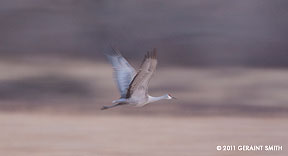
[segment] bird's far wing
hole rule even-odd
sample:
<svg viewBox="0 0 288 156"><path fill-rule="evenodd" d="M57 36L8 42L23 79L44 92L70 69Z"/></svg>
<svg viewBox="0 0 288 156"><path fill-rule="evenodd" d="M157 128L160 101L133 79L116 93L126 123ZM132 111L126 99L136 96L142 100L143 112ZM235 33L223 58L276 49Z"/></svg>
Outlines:
<svg viewBox="0 0 288 156"><path fill-rule="evenodd" d="M114 76L118 86L121 96L121 98L125 98L127 93L127 88L128 90L129 85L135 76L136 74L135 70L128 62L120 53L119 50L113 47L112 46L112 50L110 54L105 54L112 65L114 70Z"/></svg>
<svg viewBox="0 0 288 156"><path fill-rule="evenodd" d="M131 83L130 84L127 93L126 98L136 97L140 99L143 98L143 99L147 97L148 91L148 85L151 78L153 74L156 69L157 63L157 53L155 48L154 47L153 52L149 52L146 54L142 64L139 71L138 72Z"/></svg>

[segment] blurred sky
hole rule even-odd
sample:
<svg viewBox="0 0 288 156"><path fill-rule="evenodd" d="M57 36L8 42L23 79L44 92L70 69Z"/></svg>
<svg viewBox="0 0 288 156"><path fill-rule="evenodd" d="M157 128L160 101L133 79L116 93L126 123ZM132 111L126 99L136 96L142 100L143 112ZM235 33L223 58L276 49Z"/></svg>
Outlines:
<svg viewBox="0 0 288 156"><path fill-rule="evenodd" d="M0 34L0 57L30 57L34 56L65 57L78 57L90 59L103 60L102 52L107 48L108 43L113 43L130 59L141 59L145 52L156 46L159 50L163 65L207 66L222 65L252 66L263 67L288 67L288 45L288 0L182 0L176 1L166 0L67 0L0 0Z"/></svg>

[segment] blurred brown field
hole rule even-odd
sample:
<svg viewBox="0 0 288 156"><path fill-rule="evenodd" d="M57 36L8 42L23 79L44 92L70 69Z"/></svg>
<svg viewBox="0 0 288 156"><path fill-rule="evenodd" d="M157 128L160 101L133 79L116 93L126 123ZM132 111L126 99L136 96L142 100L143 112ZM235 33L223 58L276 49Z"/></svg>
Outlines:
<svg viewBox="0 0 288 156"><path fill-rule="evenodd" d="M200 117L144 116L108 115L63 115L31 113L1 113L0 118L1 131L0 136L0 154L12 156L107 156L132 156L136 155L143 156L149 155L154 156L172 156L177 155L186 156L197 155L201 156L211 155L220 156L224 155L275 156L287 156L288 134L287 118L247 117ZM283 146L283 151L216 151L216 145L279 145Z"/></svg>
<svg viewBox="0 0 288 156"><path fill-rule="evenodd" d="M176 96L179 100L171 101L161 101L147 106L143 108L121 107L105 111L100 111L101 106L110 104L112 100L119 96L112 77L112 69L108 64L98 63L88 61L70 60L61 61L53 60L32 61L10 60L1 60L1 102L0 106L1 110L0 121L1 130L0 137L0 154L12 156L36 155L63 156L73 155L77 156L96 155L102 156L157 155L247 155L251 156L270 155L287 156L288 135L287 118L287 84L288 72L282 69L232 68L164 68L160 65L151 82L150 94L155 95L160 95L168 92ZM244 152L239 151L221 152L216 150L216 145L283 145L284 151L270 151Z"/></svg>
<svg viewBox="0 0 288 156"><path fill-rule="evenodd" d="M272 116L287 116L288 110L288 98L287 94L288 88L286 84L288 80L288 72L284 69L240 68L185 68L175 67L171 68L163 67L160 64L158 69L153 78L150 85L150 94L157 96L167 93L169 93L175 96L180 100L168 101L162 101L152 104L140 109L136 108L123 107L110 110L104 113L151 114L182 115L188 116L205 114L206 115L248 115L253 116L257 115ZM98 109L102 106L111 104L111 101L119 98L119 93L113 79L112 69L109 64L100 63L82 60L71 60L67 59L61 61L45 59L41 60L39 57L38 61L12 61L2 60L0 71L2 73L0 77L0 109L7 111L30 111L34 110L43 111L74 112L74 113L81 112L96 114L103 112Z"/></svg>

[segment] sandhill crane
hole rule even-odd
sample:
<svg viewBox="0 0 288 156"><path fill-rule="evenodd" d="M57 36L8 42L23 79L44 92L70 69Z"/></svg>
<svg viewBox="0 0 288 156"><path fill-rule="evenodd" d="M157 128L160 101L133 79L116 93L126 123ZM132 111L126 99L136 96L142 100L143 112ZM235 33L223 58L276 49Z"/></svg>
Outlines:
<svg viewBox="0 0 288 156"><path fill-rule="evenodd" d="M169 94L164 95L159 97L155 97L148 95L148 85L151 78L153 74L156 69L157 63L157 59L156 55L157 53L155 47L152 53L148 51L144 58L141 66L138 72L136 74L135 70L120 53L119 50L112 47L112 54L106 54L107 58L111 63L113 67L114 71L114 75L121 95L120 99L111 102L115 105L107 106L103 106L101 110L112 108L117 106L126 105L130 105L138 107L142 107L152 102L158 101L164 99L177 99Z"/></svg>

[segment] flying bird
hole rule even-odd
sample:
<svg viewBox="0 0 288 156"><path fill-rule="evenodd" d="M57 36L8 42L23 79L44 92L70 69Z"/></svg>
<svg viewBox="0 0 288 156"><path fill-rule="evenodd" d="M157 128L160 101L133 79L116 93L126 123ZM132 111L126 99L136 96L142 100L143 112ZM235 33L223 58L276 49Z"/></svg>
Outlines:
<svg viewBox="0 0 288 156"><path fill-rule="evenodd" d="M128 105L139 107L142 107L150 103L164 99L177 99L169 94L158 97L153 97L148 94L148 86L151 78L156 69L157 63L157 53L155 47L152 52L148 51L143 60L142 64L137 73L135 70L121 54L119 50L113 47L112 48L112 54L105 54L112 65L114 72L114 76L118 86L121 95L120 99L112 101L113 105L109 106L103 106L102 109L103 110L115 107L117 106Z"/></svg>

